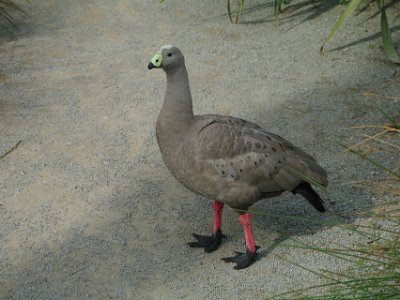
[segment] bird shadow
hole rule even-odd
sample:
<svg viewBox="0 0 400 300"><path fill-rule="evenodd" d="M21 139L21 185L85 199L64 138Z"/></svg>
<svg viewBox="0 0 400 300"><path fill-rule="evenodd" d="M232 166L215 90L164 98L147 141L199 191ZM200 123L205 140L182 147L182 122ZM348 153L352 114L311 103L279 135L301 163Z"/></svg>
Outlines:
<svg viewBox="0 0 400 300"><path fill-rule="evenodd" d="M363 192L356 191L349 186L346 188L341 187L341 196L337 193L335 196L323 191L321 195L324 200L327 211L324 213L320 213L314 210L306 201L299 197L290 195L262 201L251 210L253 217L253 222L256 232L256 237L259 242L257 246L260 246L259 257L268 257L275 249L285 245L285 247L290 247L286 242L291 241L290 245L299 243L306 247L308 242L302 242L302 236L311 236L321 234L322 231L337 226L344 228L352 228L356 218L366 218L371 214L368 210L355 208L356 205L363 207L367 207L371 205L370 200ZM354 205L349 205L345 195L352 195L352 198L356 200ZM336 206L337 202L341 206Z"/></svg>

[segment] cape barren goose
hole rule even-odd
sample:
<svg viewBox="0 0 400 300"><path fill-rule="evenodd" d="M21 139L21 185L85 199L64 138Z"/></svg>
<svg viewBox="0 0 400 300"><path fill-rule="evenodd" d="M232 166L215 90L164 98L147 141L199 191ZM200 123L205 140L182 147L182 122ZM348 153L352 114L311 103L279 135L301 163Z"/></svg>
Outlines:
<svg viewBox="0 0 400 300"><path fill-rule="evenodd" d="M147 69L160 68L166 72L167 83L164 101L156 125L156 135L163 160L174 177L191 191L213 200L214 216L214 230L211 236L194 235L197 241L189 243L189 246L204 248L206 252L216 251L224 237L221 230L223 204L238 210L240 222L243 228L247 252L223 259L224 261L236 263L235 269L247 268L255 259L257 248L254 241L248 207L262 199L278 196L286 191L301 195L306 199L320 212L325 212L323 201L310 185L315 183L326 187L328 183L326 171L309 155L279 136L268 132L256 124L235 117L216 115L193 115L192 100L184 56L177 47L169 45L162 47L151 60Z"/></svg>

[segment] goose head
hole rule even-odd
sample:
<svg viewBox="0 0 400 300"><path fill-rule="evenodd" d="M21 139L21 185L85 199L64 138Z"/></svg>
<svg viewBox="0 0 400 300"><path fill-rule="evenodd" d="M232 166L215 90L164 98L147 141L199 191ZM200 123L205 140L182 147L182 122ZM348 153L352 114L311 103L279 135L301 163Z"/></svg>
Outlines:
<svg viewBox="0 0 400 300"><path fill-rule="evenodd" d="M148 65L148 70L155 68L161 68L168 73L172 72L176 69L183 65L184 65L184 58L179 48L171 45L166 45L161 47L159 51L155 54Z"/></svg>

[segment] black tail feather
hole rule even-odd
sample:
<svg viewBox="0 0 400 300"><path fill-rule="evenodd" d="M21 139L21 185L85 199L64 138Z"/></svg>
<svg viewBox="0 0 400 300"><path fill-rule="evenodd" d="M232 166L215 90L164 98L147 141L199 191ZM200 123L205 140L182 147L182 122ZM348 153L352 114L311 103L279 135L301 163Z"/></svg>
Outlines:
<svg viewBox="0 0 400 300"><path fill-rule="evenodd" d="M320 212L325 212L324 202L320 197L318 194L311 186L308 182L302 182L291 192L294 194L298 193L300 194L306 199Z"/></svg>

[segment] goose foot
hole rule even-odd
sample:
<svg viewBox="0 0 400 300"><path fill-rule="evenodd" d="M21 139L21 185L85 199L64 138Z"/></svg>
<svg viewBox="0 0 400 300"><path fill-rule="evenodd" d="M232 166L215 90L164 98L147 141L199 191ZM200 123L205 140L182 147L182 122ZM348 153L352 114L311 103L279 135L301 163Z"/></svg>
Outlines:
<svg viewBox="0 0 400 300"><path fill-rule="evenodd" d="M198 240L195 242L189 242L188 245L193 248L204 248L205 252L209 253L214 251L217 250L220 245L222 241L222 238L226 238L226 237L219 228L217 231L210 236L204 236L193 233L193 236Z"/></svg>
<svg viewBox="0 0 400 300"><path fill-rule="evenodd" d="M241 269L246 268L249 266L256 260L257 254L256 252L252 253L247 249L245 253L239 252L234 251L237 255L235 256L222 258L223 261L227 262L231 262L237 264L234 268L238 270ZM256 249L258 248L257 246Z"/></svg>

